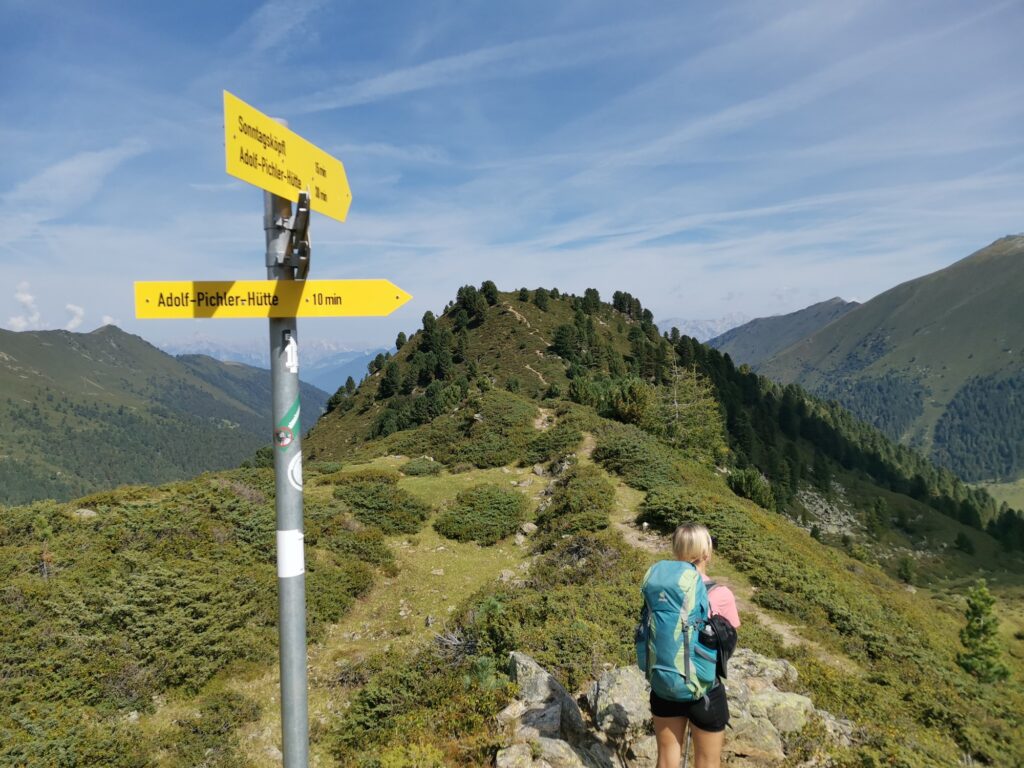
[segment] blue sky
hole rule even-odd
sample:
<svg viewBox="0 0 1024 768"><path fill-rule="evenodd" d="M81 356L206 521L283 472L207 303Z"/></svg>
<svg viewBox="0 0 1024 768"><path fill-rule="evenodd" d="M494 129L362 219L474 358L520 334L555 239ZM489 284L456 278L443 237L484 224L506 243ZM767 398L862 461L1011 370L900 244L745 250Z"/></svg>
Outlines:
<svg viewBox="0 0 1024 768"><path fill-rule="evenodd" d="M416 296L390 319L303 321L305 339L332 339L356 346L390 343L398 329L414 330L424 310L439 311L460 285L493 278L502 289L542 285L572 292L629 290L659 317L713 318L737 312L757 316L790 311L836 295L861 301L905 280L943 267L1007 233L1024 231L1024 3L916 2L473 2L61 3L0 0L6 35L0 54L0 200L4 213L0 326L92 330L106 320L159 343L201 334L234 341L264 336L262 321L135 321L132 303L133 280L264 278L261 192L224 174L221 90L229 90L344 161L354 197L347 223L314 215L312 278L386 277Z"/></svg>

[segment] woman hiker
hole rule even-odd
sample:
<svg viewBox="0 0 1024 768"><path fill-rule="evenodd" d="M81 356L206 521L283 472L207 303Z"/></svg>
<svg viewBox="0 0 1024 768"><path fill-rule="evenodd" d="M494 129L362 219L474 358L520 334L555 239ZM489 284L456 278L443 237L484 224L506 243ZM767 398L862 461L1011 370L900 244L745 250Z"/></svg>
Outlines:
<svg viewBox="0 0 1024 768"><path fill-rule="evenodd" d="M729 713L725 687L719 678L724 672L724 665L719 663L713 682L703 695L690 701L678 701L660 697L652 688L650 702L658 750L658 768L678 768L686 739L688 725L694 745L695 768L717 768L720 763ZM729 623L722 632L731 633L734 646L735 631L740 625L735 598L729 587L713 584L707 572L713 553L713 540L706 526L693 523L686 523L677 527L672 537L672 547L675 561L692 564L704 583L711 616L721 617L710 622L721 627L721 619ZM730 647L724 653L732 652Z"/></svg>

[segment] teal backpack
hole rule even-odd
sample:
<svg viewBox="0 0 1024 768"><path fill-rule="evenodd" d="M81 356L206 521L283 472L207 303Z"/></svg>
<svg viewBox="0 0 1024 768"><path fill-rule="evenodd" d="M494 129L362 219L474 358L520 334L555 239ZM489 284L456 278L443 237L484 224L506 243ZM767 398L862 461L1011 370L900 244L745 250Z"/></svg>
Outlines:
<svg viewBox="0 0 1024 768"><path fill-rule="evenodd" d="M663 699L683 702L701 699L716 683L717 650L700 643L701 634L709 624L710 608L706 586L695 566L686 562L665 560L654 564L645 575L641 589L644 605L636 635L637 662L656 694Z"/></svg>

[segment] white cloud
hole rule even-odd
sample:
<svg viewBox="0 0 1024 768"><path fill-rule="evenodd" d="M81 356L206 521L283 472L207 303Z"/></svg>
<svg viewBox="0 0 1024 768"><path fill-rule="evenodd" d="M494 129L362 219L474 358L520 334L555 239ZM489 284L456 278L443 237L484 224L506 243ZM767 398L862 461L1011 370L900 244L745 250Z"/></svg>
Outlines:
<svg viewBox="0 0 1024 768"><path fill-rule="evenodd" d="M41 327L41 314L36 304L35 296L30 293L30 284L26 282L20 282L17 287L14 296L15 301L22 307L23 313L9 318L9 324L12 330L17 331L33 330Z"/></svg>
<svg viewBox="0 0 1024 768"><path fill-rule="evenodd" d="M65 326L65 330L70 331L74 331L82 324L85 312L84 308L74 304L68 303L65 308L72 315Z"/></svg>
<svg viewBox="0 0 1024 768"><path fill-rule="evenodd" d="M114 325L119 325L119 320L107 314L103 314L101 321L101 326Z"/></svg>

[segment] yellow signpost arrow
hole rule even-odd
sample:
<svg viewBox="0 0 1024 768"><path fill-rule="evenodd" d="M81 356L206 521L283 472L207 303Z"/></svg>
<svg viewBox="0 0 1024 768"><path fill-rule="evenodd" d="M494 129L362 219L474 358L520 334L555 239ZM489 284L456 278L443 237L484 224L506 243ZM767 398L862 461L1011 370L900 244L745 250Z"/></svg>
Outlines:
<svg viewBox="0 0 1024 768"><path fill-rule="evenodd" d="M309 191L311 208L339 221L345 220L352 198L345 171L341 162L271 118L224 90L224 124L227 173L283 198L296 202L300 191Z"/></svg>
<svg viewBox="0 0 1024 768"><path fill-rule="evenodd" d="M136 318L141 319L349 317L386 316L410 300L412 296L386 279L353 279L349 280L314 280L302 281L278 280L135 282Z"/></svg>

